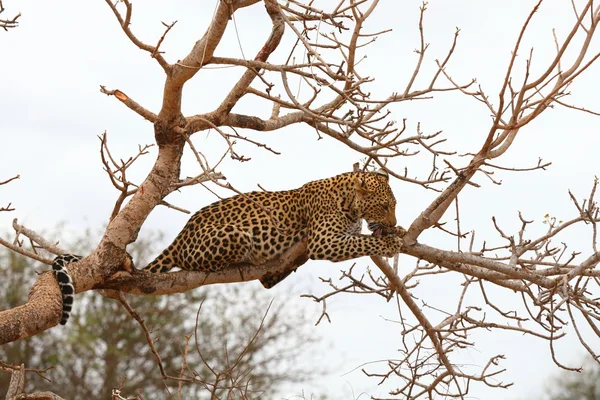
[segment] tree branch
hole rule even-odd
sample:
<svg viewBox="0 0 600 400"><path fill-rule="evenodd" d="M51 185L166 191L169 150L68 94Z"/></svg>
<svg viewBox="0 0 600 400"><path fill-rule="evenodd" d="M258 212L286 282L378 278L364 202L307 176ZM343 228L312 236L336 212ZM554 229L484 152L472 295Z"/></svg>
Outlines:
<svg viewBox="0 0 600 400"><path fill-rule="evenodd" d="M133 100L123 92L117 89L115 90L107 90L105 86L100 85L100 91L108 96L114 96L120 101L124 104L130 109L135 112L142 117L150 122L155 123L157 120L157 115L148 110Z"/></svg>
<svg viewBox="0 0 600 400"><path fill-rule="evenodd" d="M114 289L138 295L160 295L184 292L205 285L224 283L245 282L262 278L265 274L285 270L295 270L307 261L306 252L306 241L300 241L290 248L280 257L270 261L263 265L255 265L247 264L233 265L216 272L186 271L185 270L160 274L152 274L139 270L134 270L133 274L121 271L110 277L105 281L95 286L94 289Z"/></svg>

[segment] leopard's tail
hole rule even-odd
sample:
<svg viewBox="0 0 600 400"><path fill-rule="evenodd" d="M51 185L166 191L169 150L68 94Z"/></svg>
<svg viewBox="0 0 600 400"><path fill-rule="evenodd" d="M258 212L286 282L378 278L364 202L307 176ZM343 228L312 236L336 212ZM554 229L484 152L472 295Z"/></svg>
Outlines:
<svg viewBox="0 0 600 400"><path fill-rule="evenodd" d="M142 270L152 273L163 273L168 271L173 268L178 266L173 257L173 245L170 245L155 259L146 266Z"/></svg>
<svg viewBox="0 0 600 400"><path fill-rule="evenodd" d="M53 260L52 267L53 272L61 290L63 303L62 310L62 317L60 323L61 325L65 325L70 316L73 302L74 288L72 280L66 268L69 263L80 261L82 257L77 255L67 254L63 254L58 256Z"/></svg>

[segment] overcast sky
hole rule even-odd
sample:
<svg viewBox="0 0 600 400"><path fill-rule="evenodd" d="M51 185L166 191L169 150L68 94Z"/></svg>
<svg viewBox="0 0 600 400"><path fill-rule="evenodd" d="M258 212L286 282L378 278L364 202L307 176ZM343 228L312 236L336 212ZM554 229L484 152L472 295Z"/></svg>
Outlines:
<svg viewBox="0 0 600 400"><path fill-rule="evenodd" d="M53 240L62 240L53 231L59 222L66 222L70 234L105 225L117 195L101 167L98 135L106 131L113 155L124 159L136 153L138 144L153 143L153 127L115 99L99 93L99 85L121 90L155 113L160 108L164 74L156 62L126 39L105 1L3 1L8 13L23 12L18 29L0 33L2 64L0 68L0 181L20 173L21 179L1 188L0 207L11 201L17 211L0 214L0 231L8 232L13 218ZM588 196L594 177L600 174L597 161L598 121L591 115L558 108L549 111L521 132L512 148L497 162L503 166L528 167L535 165L539 157L553 164L548 170L523 173L496 172L497 186L483 176L475 176L481 188L468 188L460 195L463 231L477 230L477 242L499 243L490 219L495 215L506 232L515 233L519 227L518 210L537 223L527 232L533 236L544 231L543 216L548 213L562 220L576 216L566 190L581 198ZM425 19L425 39L431 44L417 86L426 86L436 58L443 58L457 26L461 29L458 46L447 71L460 83L475 77L494 103L519 29L535 2L516 0L499 2L446 0L431 1ZM362 392L381 397L400 382L379 386L354 368L367 362L398 356L401 327L385 319L398 320L396 307L373 296L334 296L327 304L332 321L313 328L327 343L326 362L335 366L335 372L315 385L302 385L306 393L328 393L336 399L357 398ZM295 188L308 181L347 172L361 156L327 138L320 140L308 126L295 126L283 131L251 134L282 153L280 157L245 145L239 148L253 160L244 164L226 160L221 170L239 190L255 190L258 183L270 190ZM476 348L452 357L465 368L482 367L492 355L504 354L502 381L515 383L508 392L474 385L469 396L482 399L520 399L533 398L558 369L552 363L547 342L494 330L472 336ZM368 87L376 98L404 89L417 57L413 51L418 45L418 0L381 2L368 26L369 31L394 30L379 37L369 49L361 71L377 80ZM480 103L456 93L436 96L433 100L413 102L392 107L394 121L405 118L412 134L418 122L425 133L443 130L445 149L477 152L490 128L490 112ZM179 21L162 46L170 63L184 57L204 31L217 1L136 1L132 27L140 39L153 44L164 30L161 22ZM549 0L543 4L523 42L523 57L534 46L533 72L539 72L554 54L552 27L562 39L574 21L570 0ZM236 14L237 32L232 23L215 55L242 58L253 58L271 28L261 4ZM185 87L183 108L187 115L211 111L242 72L240 68L204 69ZM298 296L308 290L316 294L328 291L317 277L338 277L339 271L351 263L310 262L272 292L282 300L292 295L318 317L321 308ZM406 226L427 206L437 193L393 180L399 223ZM441 307L456 298L459 286L445 275L424 281L415 292L426 303ZM169 240L177 234L189 216L159 207L149 217L140 234L160 228ZM590 108L597 106L598 66L593 67L571 87L572 103ZM214 196L198 186L170 195L168 201L193 211L216 200ZM392 165L398 172L410 165L409 175L425 178L431 162L424 152L414 158L397 160ZM558 347L557 354L567 365L574 365L584 353L572 332ZM216 160L224 143L206 131L194 136L195 145ZM590 230L582 229L560 238L572 244L572 251L591 252ZM131 170L130 180L140 182L150 169L157 150L153 150ZM435 232L427 232L418 240L432 246L453 250L455 244ZM267 118L271 110L244 98L238 109ZM495 301L510 310L515 294L498 290ZM195 160L187 154L184 160L183 176L197 174ZM403 257L401 270L411 270L415 260ZM281 46L272 57L280 62L287 54ZM356 268L366 269L369 259L362 259ZM325 8L334 2L322 1L317 7ZM294 40L292 31L286 31L286 41ZM453 158L458 167L468 159ZM434 324L444 316L432 314ZM315 359L297 360L308 364Z"/></svg>

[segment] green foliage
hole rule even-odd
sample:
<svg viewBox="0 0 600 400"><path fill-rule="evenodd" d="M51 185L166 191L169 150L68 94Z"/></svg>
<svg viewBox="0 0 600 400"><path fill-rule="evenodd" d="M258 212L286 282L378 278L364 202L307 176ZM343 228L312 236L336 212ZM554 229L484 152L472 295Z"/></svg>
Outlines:
<svg viewBox="0 0 600 400"><path fill-rule="evenodd" d="M303 327L309 329L312 325L301 310L291 310L289 305L272 306L262 329L253 342L246 348L251 338L255 335L271 299L268 292L254 284L203 287L186 293L159 297L127 296L129 302L140 314L156 340L155 345L168 375L178 376L181 369L186 336L191 336L187 360L186 377L194 377L199 383L186 383L182 390L183 398L207 398L207 385L201 383L214 381L214 377L207 365L214 371L226 370L241 352L246 355L236 366L254 394L272 395L281 384L301 381L319 372L302 370L292 360L300 354L308 351L314 339L305 333ZM45 381L34 374L28 374L27 392L50 390L65 398L109 398L113 388L120 388L123 394L131 396L141 390L145 399L166 398L177 393L177 381L163 381L142 329L117 302L94 292L87 292L76 296L72 315L67 325L57 327L28 339L5 345L0 348L0 361L15 365L23 363L29 368L55 367L47 375L52 382ZM25 302L29 289L36 277L35 270L45 270L44 266L4 249L0 254L0 309L12 308ZM156 234L151 240L139 241L129 249L137 265L145 265L151 246L157 239ZM90 232L78 242L79 254L86 254L91 247ZM6 392L11 374L0 371L0 395ZM198 325L196 332L196 316L201 303ZM216 391L223 395L226 390ZM194 336L197 332L197 344Z"/></svg>
<svg viewBox="0 0 600 400"><path fill-rule="evenodd" d="M600 364L588 358L584 364L582 372L577 372L565 371L554 380L547 392L547 400L600 400Z"/></svg>

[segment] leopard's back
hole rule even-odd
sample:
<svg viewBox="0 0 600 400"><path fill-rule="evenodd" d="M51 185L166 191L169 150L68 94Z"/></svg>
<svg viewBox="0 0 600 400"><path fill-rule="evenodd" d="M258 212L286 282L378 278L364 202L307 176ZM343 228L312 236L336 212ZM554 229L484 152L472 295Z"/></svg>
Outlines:
<svg viewBox="0 0 600 400"><path fill-rule="evenodd" d="M227 265L245 263L258 265L277 257L306 235L307 221L304 211L301 198L295 190L278 192L251 192L221 200L201 209L193 215L169 247L162 252L160 256L145 268L151 272L163 272L174 267L189 270L195 270L208 272L220 270Z"/></svg>

